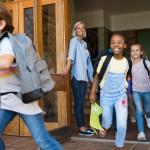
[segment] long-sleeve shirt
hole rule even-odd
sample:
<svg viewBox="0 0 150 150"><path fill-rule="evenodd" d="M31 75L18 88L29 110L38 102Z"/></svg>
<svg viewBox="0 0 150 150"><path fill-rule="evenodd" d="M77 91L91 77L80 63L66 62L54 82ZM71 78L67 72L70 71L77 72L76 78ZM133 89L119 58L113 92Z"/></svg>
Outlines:
<svg viewBox="0 0 150 150"><path fill-rule="evenodd" d="M71 79L73 76L77 79L75 80L82 81L93 81L93 69L91 61L89 52L87 48L87 43L85 41L81 40L80 41L76 35L75 37L74 37L70 40L69 47L69 51L67 60L72 60L72 66L71 75Z"/></svg>

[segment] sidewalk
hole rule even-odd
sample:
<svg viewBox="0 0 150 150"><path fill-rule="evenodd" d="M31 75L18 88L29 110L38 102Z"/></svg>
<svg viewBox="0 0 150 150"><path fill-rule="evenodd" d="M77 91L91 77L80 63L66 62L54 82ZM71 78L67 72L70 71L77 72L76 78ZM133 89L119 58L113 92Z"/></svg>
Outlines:
<svg viewBox="0 0 150 150"><path fill-rule="evenodd" d="M65 150L112 150L114 145L114 141L109 140L95 139L95 140L90 138L86 138L72 137L70 141L66 142L63 143L64 149ZM37 147L34 142L30 137L20 137L8 136L4 136L4 139L6 143L6 150L37 150ZM129 150L150 150L150 144L147 142L140 143L134 142L132 143L126 143L126 148Z"/></svg>

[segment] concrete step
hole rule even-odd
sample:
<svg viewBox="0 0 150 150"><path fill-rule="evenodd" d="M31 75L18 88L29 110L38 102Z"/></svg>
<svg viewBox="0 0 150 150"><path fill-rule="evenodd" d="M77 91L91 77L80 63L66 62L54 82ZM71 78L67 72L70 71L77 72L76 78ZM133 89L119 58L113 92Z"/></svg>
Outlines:
<svg viewBox="0 0 150 150"><path fill-rule="evenodd" d="M83 137L79 136L72 136L71 139L71 141L81 141L85 142L83 141L96 142L102 142L109 143L113 143L116 141L112 139L107 139L92 137L94 136L90 137L86 137L82 136ZM142 145L140 144L146 145L150 145L150 142L148 141L137 141L131 140L133 141L129 140L126 140L125 143L128 144L138 144Z"/></svg>

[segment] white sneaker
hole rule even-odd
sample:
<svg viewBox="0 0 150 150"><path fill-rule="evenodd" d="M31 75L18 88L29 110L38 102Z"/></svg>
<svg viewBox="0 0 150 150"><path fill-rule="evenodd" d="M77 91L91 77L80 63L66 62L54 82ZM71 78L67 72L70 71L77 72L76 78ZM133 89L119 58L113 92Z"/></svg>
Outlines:
<svg viewBox="0 0 150 150"><path fill-rule="evenodd" d="M132 123L136 123L136 118L132 116L131 118L130 116L131 122Z"/></svg>
<svg viewBox="0 0 150 150"><path fill-rule="evenodd" d="M147 127L150 128L150 118L148 118L145 116L146 121L147 123Z"/></svg>
<svg viewBox="0 0 150 150"><path fill-rule="evenodd" d="M146 137L144 132L140 132L137 137L137 140L144 141L146 141Z"/></svg>
<svg viewBox="0 0 150 150"><path fill-rule="evenodd" d="M147 127L150 128L150 118L148 118L146 119L147 123Z"/></svg>

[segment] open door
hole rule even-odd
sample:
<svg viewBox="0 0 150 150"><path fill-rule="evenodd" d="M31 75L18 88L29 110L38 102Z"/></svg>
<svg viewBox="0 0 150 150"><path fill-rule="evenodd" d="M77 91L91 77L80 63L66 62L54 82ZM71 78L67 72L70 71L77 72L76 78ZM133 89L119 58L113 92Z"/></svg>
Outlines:
<svg viewBox="0 0 150 150"><path fill-rule="evenodd" d="M54 90L44 95L43 100L40 101L40 104L44 111L44 115L43 115L45 123L47 130L51 130L59 128L70 125L70 118L71 114L70 103L70 93L69 80L69 76L64 78L60 77L59 74L65 66L66 62L66 54L68 42L69 28L68 24L69 20L68 13L68 0L41 0L37 1L33 0L19 0L15 2L11 2L7 3L8 8L14 13L15 11L15 15L13 15L14 23L16 30L20 33L24 32L28 34L33 40L41 56L47 61L49 69L53 79L56 80L56 86ZM17 126L15 120L12 121L12 123L18 131L18 134L12 133L9 129L13 130L14 126L8 127L5 133L11 135L15 135L26 136L30 135L25 125L19 117L17 119Z"/></svg>

